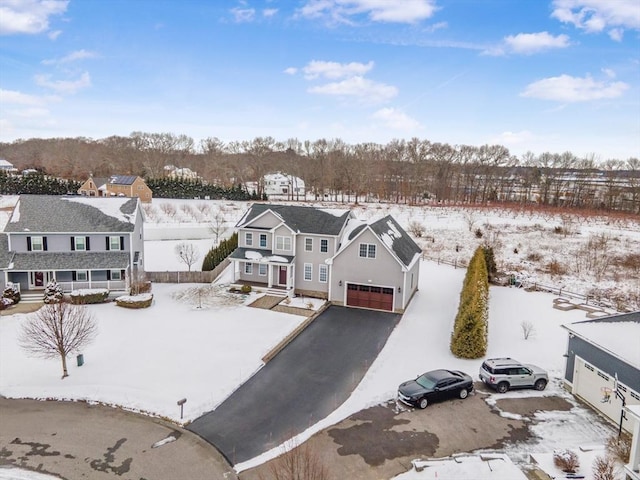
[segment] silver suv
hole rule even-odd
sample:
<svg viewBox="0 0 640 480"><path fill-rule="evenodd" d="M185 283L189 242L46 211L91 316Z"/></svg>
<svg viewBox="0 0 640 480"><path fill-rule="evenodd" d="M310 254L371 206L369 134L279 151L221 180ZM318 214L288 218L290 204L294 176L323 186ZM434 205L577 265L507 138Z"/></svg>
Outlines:
<svg viewBox="0 0 640 480"><path fill-rule="evenodd" d="M482 363L479 372L480 379L486 384L500 393L503 393L512 388L533 388L540 391L545 389L548 382L548 373L536 365L523 364L511 358L495 358L493 359L488 359Z"/></svg>

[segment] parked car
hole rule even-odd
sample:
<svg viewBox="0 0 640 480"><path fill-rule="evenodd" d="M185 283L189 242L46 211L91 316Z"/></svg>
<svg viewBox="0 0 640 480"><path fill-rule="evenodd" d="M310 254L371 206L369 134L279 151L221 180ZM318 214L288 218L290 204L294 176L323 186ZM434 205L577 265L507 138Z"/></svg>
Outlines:
<svg viewBox="0 0 640 480"><path fill-rule="evenodd" d="M414 406L424 409L431 402L455 397L463 399L467 397L473 390L473 380L469 375L461 371L439 369L424 373L415 379L404 382L398 387L398 399L407 405Z"/></svg>
<svg viewBox="0 0 640 480"><path fill-rule="evenodd" d="M498 358L488 359L482 363L479 372L480 379L486 384L500 393L503 393L512 388L533 388L540 391L546 388L548 381L548 375L546 371L539 367L529 364L524 364L514 359L508 358Z"/></svg>

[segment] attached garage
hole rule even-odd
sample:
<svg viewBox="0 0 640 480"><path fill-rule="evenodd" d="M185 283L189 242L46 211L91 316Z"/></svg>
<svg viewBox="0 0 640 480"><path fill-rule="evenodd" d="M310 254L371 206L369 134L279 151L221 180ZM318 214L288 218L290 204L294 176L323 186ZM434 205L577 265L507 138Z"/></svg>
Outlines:
<svg viewBox="0 0 640 480"><path fill-rule="evenodd" d="M347 283L347 295L346 302L347 306L376 309L377 310L393 311L393 300L394 292L393 288Z"/></svg>

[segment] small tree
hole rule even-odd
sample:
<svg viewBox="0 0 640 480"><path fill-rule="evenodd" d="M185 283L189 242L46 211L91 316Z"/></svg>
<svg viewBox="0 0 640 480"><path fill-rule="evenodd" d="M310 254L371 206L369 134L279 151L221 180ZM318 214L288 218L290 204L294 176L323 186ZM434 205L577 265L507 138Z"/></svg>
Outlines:
<svg viewBox="0 0 640 480"><path fill-rule="evenodd" d="M532 322L527 320L523 320L520 324L523 332L524 339L526 340L534 333L535 329L535 328Z"/></svg>
<svg viewBox="0 0 640 480"><path fill-rule="evenodd" d="M45 288L44 293L44 297L43 301L46 304L60 303L63 299L63 292L62 288L55 279L49 282Z"/></svg>
<svg viewBox="0 0 640 480"><path fill-rule="evenodd" d="M414 220L411 220L408 226L408 232L415 236L415 237L420 238L424 235L426 230L423 224L418 221Z"/></svg>
<svg viewBox="0 0 640 480"><path fill-rule="evenodd" d="M183 242L175 246L175 252L178 256L181 262L185 263L188 267L188 270L191 271L191 268L196 262L200 256L199 250L194 244L190 243Z"/></svg>
<svg viewBox="0 0 640 480"><path fill-rule="evenodd" d="M46 359L60 357L62 363L63 379L68 376L66 359L68 355L78 352L93 340L97 332L97 326L95 321L84 305L74 305L64 302L46 304L29 318L23 326L19 338L19 344L28 354Z"/></svg>
<svg viewBox="0 0 640 480"><path fill-rule="evenodd" d="M222 236L227 229L225 222L225 217L222 211L219 210L211 217L210 228L214 236L215 244L217 245L219 241L221 234Z"/></svg>
<svg viewBox="0 0 640 480"><path fill-rule="evenodd" d="M308 444L298 445L294 442L285 446L286 452L271 463L269 467L270 476L266 478L262 475L258 475L260 480L327 480L330 478L328 470L322 459Z"/></svg>
<svg viewBox="0 0 640 480"><path fill-rule="evenodd" d="M592 467L592 471L594 480L615 480L619 477L617 476L618 470L615 459L608 455L604 456L597 456L594 461Z"/></svg>

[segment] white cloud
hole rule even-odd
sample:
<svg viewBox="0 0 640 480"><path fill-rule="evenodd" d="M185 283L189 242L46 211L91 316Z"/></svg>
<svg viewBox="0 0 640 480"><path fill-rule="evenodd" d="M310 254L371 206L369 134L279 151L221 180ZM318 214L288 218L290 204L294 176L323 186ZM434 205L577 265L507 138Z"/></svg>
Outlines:
<svg viewBox="0 0 640 480"><path fill-rule="evenodd" d="M73 81L67 80L57 80L55 81L51 80L51 75L36 75L35 78L36 84L53 90L61 94L72 94L83 88L89 87L91 84L90 76L88 72L84 72L78 79Z"/></svg>
<svg viewBox="0 0 640 480"><path fill-rule="evenodd" d="M41 62L46 65L64 64L67 63L74 62L79 60L95 58L98 57L96 53L88 51L81 49L82 50L75 51L65 56L58 59L48 59Z"/></svg>
<svg viewBox="0 0 640 480"><path fill-rule="evenodd" d="M555 36L545 31L537 33L520 33L514 36L508 36L504 38L504 43L508 50L514 53L527 55L554 48L567 48L570 44L569 37L563 34Z"/></svg>
<svg viewBox="0 0 640 480"><path fill-rule="evenodd" d="M363 75L373 69L374 63L371 61L366 64L356 62L344 63L321 61L314 60L302 68L306 79L314 79L320 77L331 79L336 79L354 76L355 75Z"/></svg>
<svg viewBox="0 0 640 480"><path fill-rule="evenodd" d="M521 130L523 131L515 132L507 131L503 132L497 136L492 138L489 143L494 144L498 144L508 146L516 146L524 144L534 139L534 135L530 131L526 130Z"/></svg>
<svg viewBox="0 0 640 480"><path fill-rule="evenodd" d="M0 3L0 35L21 34L36 34L44 32L49 29L49 17L65 13L69 0L10 0Z"/></svg>
<svg viewBox="0 0 640 480"><path fill-rule="evenodd" d="M264 9L262 12L262 13L265 18L269 18L273 17L277 14L278 10L279 9L272 8L270 9Z"/></svg>
<svg viewBox="0 0 640 480"><path fill-rule="evenodd" d="M598 33L610 28L609 34L612 39L619 41L622 37L623 29L629 29L640 30L640 9L638 5L638 0L554 0L552 16L562 22L572 24L577 28L582 29L590 33Z"/></svg>
<svg viewBox="0 0 640 480"><path fill-rule="evenodd" d="M393 23L415 23L431 17L436 10L435 0L405 0L401 1L395 0L309 0L298 10L299 14L308 18L326 18L339 23L352 23L350 18L357 15L366 15L371 21Z"/></svg>
<svg viewBox="0 0 640 480"><path fill-rule="evenodd" d="M230 10L230 11L234 18L236 22L241 23L246 22L250 22L254 20L256 11L252 8L239 8L237 7Z"/></svg>
<svg viewBox="0 0 640 480"><path fill-rule="evenodd" d="M50 102L58 99L56 96L46 96L30 95L26 93L19 92L16 90L5 90L0 87L0 104L5 105L23 105L31 107L39 107L45 105Z"/></svg>
<svg viewBox="0 0 640 480"><path fill-rule="evenodd" d="M373 113L372 118L383 122L386 127L396 130L407 131L416 130L422 127L420 123L403 112L393 108L383 108Z"/></svg>
<svg viewBox="0 0 640 480"><path fill-rule="evenodd" d="M289 67L284 70L284 73L291 75L295 75L298 71L299 70L295 67Z"/></svg>
<svg viewBox="0 0 640 480"><path fill-rule="evenodd" d="M396 87L373 81L360 76L354 76L338 82L332 82L322 85L310 88L308 91L312 93L342 97L349 97L356 98L364 103L374 104L385 102L396 96L399 93Z"/></svg>
<svg viewBox="0 0 640 480"><path fill-rule="evenodd" d="M625 82L615 82L597 81L589 76L583 77L573 77L569 75L560 75L562 76L546 78L529 84L520 96L565 102L579 102L603 99L616 98L622 95L629 87Z"/></svg>

